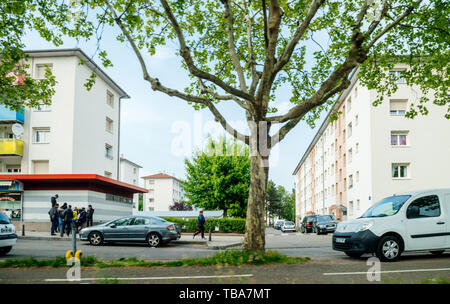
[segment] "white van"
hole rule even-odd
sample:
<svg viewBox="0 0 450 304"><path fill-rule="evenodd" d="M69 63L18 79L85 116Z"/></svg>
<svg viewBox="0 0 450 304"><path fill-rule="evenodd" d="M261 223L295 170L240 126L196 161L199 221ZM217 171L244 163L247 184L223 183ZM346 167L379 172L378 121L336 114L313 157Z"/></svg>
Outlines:
<svg viewBox="0 0 450 304"><path fill-rule="evenodd" d="M17 237L15 233L15 227L12 223L11 225L9 218L7 216L0 212L0 256L6 255L12 248L16 243Z"/></svg>
<svg viewBox="0 0 450 304"><path fill-rule="evenodd" d="M359 257L365 253L375 253L381 261L396 261L404 251L429 251L434 254L442 254L446 249L450 249L450 189L438 189L397 194L384 199L370 208L360 217L356 219L339 223L333 236L333 249L344 252L351 257Z"/></svg>

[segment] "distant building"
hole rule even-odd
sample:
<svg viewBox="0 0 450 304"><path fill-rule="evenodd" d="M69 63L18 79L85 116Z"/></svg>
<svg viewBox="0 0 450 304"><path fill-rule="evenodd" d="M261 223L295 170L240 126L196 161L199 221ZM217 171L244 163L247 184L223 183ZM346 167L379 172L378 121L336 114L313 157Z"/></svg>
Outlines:
<svg viewBox="0 0 450 304"><path fill-rule="evenodd" d="M130 161L122 156L120 158L120 171L119 169L120 175L120 181L136 186L139 186L139 169L143 167ZM133 210L138 210L139 198L139 194L135 194L133 197Z"/></svg>
<svg viewBox="0 0 450 304"><path fill-rule="evenodd" d="M398 90L377 107L371 106L378 94L373 90L369 90L360 84L355 71L351 78L351 85L341 95L335 109L342 113L336 121L330 123L327 117L294 171L296 192L296 212L298 219L311 214L333 214L343 220L358 217L372 205L383 198L404 191L409 191L429 188L450 187L448 175L450 171L450 162L448 158L450 154L450 122L443 117L447 108L432 104L433 96L431 92L427 95L431 100L427 105L430 114L423 116L419 115L413 119L404 118L411 103L417 103L422 94L419 88L408 86L402 78L398 79ZM408 67L398 64L391 73L400 73Z"/></svg>
<svg viewBox="0 0 450 304"><path fill-rule="evenodd" d="M49 222L50 196L59 194L59 202L79 207L86 207L91 203L95 209L94 220L104 221L132 213L132 205L133 194L147 192L136 184L120 182L119 171L120 162L119 153L120 117L121 100L129 97L92 59L79 49L27 51L29 72L36 79L43 78L47 67L51 70L57 81L51 106L42 104L38 107L15 112L0 105L0 211L8 215L14 220L32 222ZM98 76L95 84L89 92L84 84L93 71ZM80 65L81 60L85 63Z"/></svg>
<svg viewBox="0 0 450 304"><path fill-rule="evenodd" d="M184 194L179 181L176 177L171 176L164 173L160 173L143 177L144 181L144 188L148 190L148 193L144 193L143 198L143 203L144 211L169 211L171 206L176 202L180 202L184 200Z"/></svg>

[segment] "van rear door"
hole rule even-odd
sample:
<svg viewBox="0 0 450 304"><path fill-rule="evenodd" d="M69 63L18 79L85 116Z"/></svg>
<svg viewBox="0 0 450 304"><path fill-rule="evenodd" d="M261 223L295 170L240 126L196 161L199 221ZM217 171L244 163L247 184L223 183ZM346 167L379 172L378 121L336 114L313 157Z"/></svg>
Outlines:
<svg viewBox="0 0 450 304"><path fill-rule="evenodd" d="M406 250L424 250L445 248L447 244L447 210L444 197L436 195L427 195L415 199L407 206L406 213L406 229L408 237Z"/></svg>

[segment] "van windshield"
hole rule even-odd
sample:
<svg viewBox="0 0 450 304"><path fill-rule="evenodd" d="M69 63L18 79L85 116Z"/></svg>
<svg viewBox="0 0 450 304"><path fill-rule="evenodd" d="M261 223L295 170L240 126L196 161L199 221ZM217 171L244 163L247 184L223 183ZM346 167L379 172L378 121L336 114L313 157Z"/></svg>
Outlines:
<svg viewBox="0 0 450 304"><path fill-rule="evenodd" d="M397 213L403 205L411 196L409 195L401 195L399 196L394 196L388 197L384 199L370 208L361 216L362 218L379 217L391 216Z"/></svg>

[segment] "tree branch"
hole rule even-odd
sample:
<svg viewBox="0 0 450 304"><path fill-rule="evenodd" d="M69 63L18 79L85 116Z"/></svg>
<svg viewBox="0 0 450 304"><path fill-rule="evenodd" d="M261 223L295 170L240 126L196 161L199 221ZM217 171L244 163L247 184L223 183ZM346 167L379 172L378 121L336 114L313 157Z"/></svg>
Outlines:
<svg viewBox="0 0 450 304"><path fill-rule="evenodd" d="M180 46L180 54L183 58L188 68L190 73L199 78L204 79L210 81L214 83L220 87L225 91L230 94L234 95L246 100L252 101L255 99L251 95L233 87L227 84L216 76L201 70L196 67L190 53L190 50L185 41L183 33L180 26L172 12L172 11L166 0L160 0L166 14L170 21L178 39Z"/></svg>
<svg viewBox="0 0 450 304"><path fill-rule="evenodd" d="M234 40L233 23L233 15L229 0L224 0L223 3L225 7L225 16L227 20L227 28L228 44L230 56L232 60L233 65L237 73L239 80L241 90L245 93L248 93L246 83L243 71L237 54L236 53L236 48Z"/></svg>

